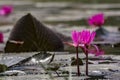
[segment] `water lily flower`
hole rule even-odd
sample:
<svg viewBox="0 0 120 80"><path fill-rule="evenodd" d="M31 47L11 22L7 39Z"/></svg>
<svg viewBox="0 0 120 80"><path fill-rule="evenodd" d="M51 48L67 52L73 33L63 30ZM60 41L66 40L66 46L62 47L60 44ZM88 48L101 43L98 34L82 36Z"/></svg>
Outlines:
<svg viewBox="0 0 120 80"><path fill-rule="evenodd" d="M78 47L79 43L79 32L75 31L73 31L72 34L71 38L72 36L73 45L74 47Z"/></svg>
<svg viewBox="0 0 120 80"><path fill-rule="evenodd" d="M105 22L104 15L103 13L98 13L100 14L96 14L92 16L88 19L88 23L90 26L94 26L101 27L104 23Z"/></svg>
<svg viewBox="0 0 120 80"><path fill-rule="evenodd" d="M104 54L104 51L100 49L95 45L91 45L95 48L93 49L88 49L88 52L95 55L95 56L99 56Z"/></svg>
<svg viewBox="0 0 120 80"><path fill-rule="evenodd" d="M92 16L88 19L88 24L91 26L98 27L100 28L96 29L95 33L96 31L96 39L100 40L104 40L108 35L109 37L109 34L110 32L102 27L102 26L105 22L104 14L103 13L100 13L96 14Z"/></svg>
<svg viewBox="0 0 120 80"><path fill-rule="evenodd" d="M97 32L92 31L91 33L89 30L84 30L80 32L79 37L79 42L80 44L84 44L84 46L79 46L83 51L85 53L86 57L86 75L88 75L88 53L91 53L96 55L94 56L98 56L103 54L103 51L98 49L99 48L95 45L90 44L92 43L95 37L96 33ZM88 47L91 47L92 46L96 49L92 50Z"/></svg>
<svg viewBox="0 0 120 80"><path fill-rule="evenodd" d="M77 64L77 70L78 76L80 76L80 72L78 59L78 52L79 40L79 32L75 31L73 31L72 34L71 38L72 36L73 46L76 47L76 52Z"/></svg>
<svg viewBox="0 0 120 80"><path fill-rule="evenodd" d="M13 12L13 6L9 5L3 5L0 10L0 15L3 16L7 16Z"/></svg>
<svg viewBox="0 0 120 80"><path fill-rule="evenodd" d="M95 55L96 56L102 55L105 53L103 51L99 49L96 45L91 44L93 41L95 37L96 33L95 31L90 32L89 30L84 30L80 32L78 31L72 31L72 36L71 36L73 43L64 42L67 44L71 46L74 46L76 49L76 57L78 62L78 47L80 47L82 49L86 56L86 75L88 75L88 54L90 53ZM80 76L79 67L79 65L77 61L77 66L78 76ZM92 46L94 49L89 48Z"/></svg>
<svg viewBox="0 0 120 80"><path fill-rule="evenodd" d="M4 42L3 37L3 33L0 33L0 43L3 43Z"/></svg>
<svg viewBox="0 0 120 80"><path fill-rule="evenodd" d="M79 36L80 32L74 30L73 32L72 30L72 34L71 37L73 42L72 43L64 42L65 43L71 46L74 46L76 49L76 53L77 65L77 75L80 76L80 71L78 59L78 53L79 41Z"/></svg>
<svg viewBox="0 0 120 80"><path fill-rule="evenodd" d="M96 33L94 32L95 31L91 32L87 30L84 30L80 32L79 37L80 35L79 39L79 43L82 44L86 45L90 45L90 44L93 40L95 36Z"/></svg>

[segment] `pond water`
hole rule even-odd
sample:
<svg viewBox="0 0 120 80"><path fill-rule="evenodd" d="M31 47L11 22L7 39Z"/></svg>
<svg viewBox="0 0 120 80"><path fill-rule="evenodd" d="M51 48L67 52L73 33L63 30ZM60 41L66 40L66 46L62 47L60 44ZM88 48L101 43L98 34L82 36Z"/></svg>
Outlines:
<svg viewBox="0 0 120 80"><path fill-rule="evenodd" d="M119 0L114 1L112 0L109 2L113 4L110 4L106 3L107 0L104 2L107 4L97 4L95 3L99 3L95 0L92 3L94 4L83 3L85 4L80 3L62 2L45 3L28 1L17 1L13 2L12 0L2 0L4 1L0 1L0 5L5 4L5 3L12 4L14 7L14 11L11 15L6 17L1 17L0 15L0 32L3 32L5 37L4 41L6 42L1 44L0 45L0 51L3 52L3 48L5 47L5 44L8 39L10 33L14 25L17 21L17 20L28 13L30 13L43 23L48 27L53 30L63 34L68 37L70 37L72 29L73 30L74 29L79 30L77 29L81 30L85 29L96 30L96 28L90 28L87 23L87 18L92 15L96 13L103 12L105 15L105 23L103 26L105 29L111 32L118 33L119 36L120 30L117 28L120 28L120 23L119 25L120 19L120 4ZM106 54L113 54L111 55L105 55L105 57L109 58L109 57L113 59L111 60L99 60L93 61L95 60L89 60L92 64L89 65L90 70L89 74L90 73L92 77L87 77L84 75L85 69L85 65L80 66L81 68L82 73L83 71L82 77L77 77L76 74L76 66L69 66L71 62L70 63L70 58L75 56L75 54L73 54L75 51L75 49L71 47L65 46L65 51L68 51L72 54L56 55L54 63L55 62L56 64L60 63L64 63L60 65L60 71L58 71L58 74L62 77L58 77L58 75L53 70L51 73L55 78L57 80L69 80L70 76L73 78L70 80L93 80L100 79L119 80L120 78L120 55L119 57L120 51L120 40L119 43L114 45L108 44L102 44L101 47L105 50ZM22 66L18 66L21 68L35 69L39 69L31 72L31 70L25 71L29 74L28 75L22 76L17 76L3 77L0 79L7 80L37 80L41 79L42 80L46 80L50 79L48 74L44 71L39 64L29 63L31 64L26 64ZM83 60L84 65L85 63L84 58L85 56L81 54L79 55ZM10 60L14 62L16 60L15 57L16 56L21 56L19 55L15 55L11 57L15 59ZM20 54L23 55L21 59L23 59L29 56L30 55ZM99 74L99 76L94 76L94 74ZM70 73L71 70L72 74L71 75L67 74ZM81 1L84 2L88 0ZM113 1L114 3L114 4L112 3ZM18 61L16 61L16 62L20 62ZM8 57L10 56L9 54ZM14 66L13 69L15 68ZM67 71L65 72L62 71ZM66 73L64 74L61 73Z"/></svg>

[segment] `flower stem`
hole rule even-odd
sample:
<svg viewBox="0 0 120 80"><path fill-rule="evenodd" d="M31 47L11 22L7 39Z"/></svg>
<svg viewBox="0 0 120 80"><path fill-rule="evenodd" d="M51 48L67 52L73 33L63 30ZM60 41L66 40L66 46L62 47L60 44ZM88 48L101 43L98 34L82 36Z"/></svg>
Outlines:
<svg viewBox="0 0 120 80"><path fill-rule="evenodd" d="M86 54L86 74L88 77L88 54Z"/></svg>
<svg viewBox="0 0 120 80"><path fill-rule="evenodd" d="M76 52L77 64L77 75L80 76L80 72L79 65L78 54L78 47L76 47Z"/></svg>
<svg viewBox="0 0 120 80"><path fill-rule="evenodd" d="M88 77L88 51L87 50L85 51L86 57L86 74ZM88 48L88 46L85 47Z"/></svg>

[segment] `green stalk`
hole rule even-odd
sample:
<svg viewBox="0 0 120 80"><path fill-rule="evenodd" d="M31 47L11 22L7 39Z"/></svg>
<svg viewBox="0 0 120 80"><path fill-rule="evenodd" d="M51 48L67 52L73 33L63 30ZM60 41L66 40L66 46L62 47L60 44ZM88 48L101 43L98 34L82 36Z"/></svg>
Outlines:
<svg viewBox="0 0 120 80"><path fill-rule="evenodd" d="M86 74L88 77L88 52L86 55Z"/></svg>
<svg viewBox="0 0 120 80"><path fill-rule="evenodd" d="M88 51L86 49L85 53L86 57L86 74L88 77ZM85 47L88 49L88 46Z"/></svg>
<svg viewBox="0 0 120 80"><path fill-rule="evenodd" d="M76 47L76 52L77 64L77 75L80 76L80 72L79 65L78 54L78 47Z"/></svg>

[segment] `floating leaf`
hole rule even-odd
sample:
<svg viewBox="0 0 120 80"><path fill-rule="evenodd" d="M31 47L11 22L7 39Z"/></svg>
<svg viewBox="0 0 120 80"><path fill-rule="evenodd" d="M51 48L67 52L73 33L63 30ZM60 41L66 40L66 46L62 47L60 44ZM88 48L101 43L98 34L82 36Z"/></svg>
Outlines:
<svg viewBox="0 0 120 80"><path fill-rule="evenodd" d="M76 60L73 56L72 58L71 66L72 64L72 66L77 65L77 58ZM83 65L83 61L79 58L78 59L79 65Z"/></svg>
<svg viewBox="0 0 120 80"><path fill-rule="evenodd" d="M9 40L8 40L5 48L5 52L23 52L38 51L62 51L64 48L63 44L61 40L56 33L45 26L43 24L30 14L26 14L28 15L23 16L16 24L13 29L10 35ZM10 40L19 41L24 42L24 43L20 45L16 44L10 42Z"/></svg>
<svg viewBox="0 0 120 80"><path fill-rule="evenodd" d="M0 72L3 72L7 70L8 68L6 65L2 64L0 64Z"/></svg>

